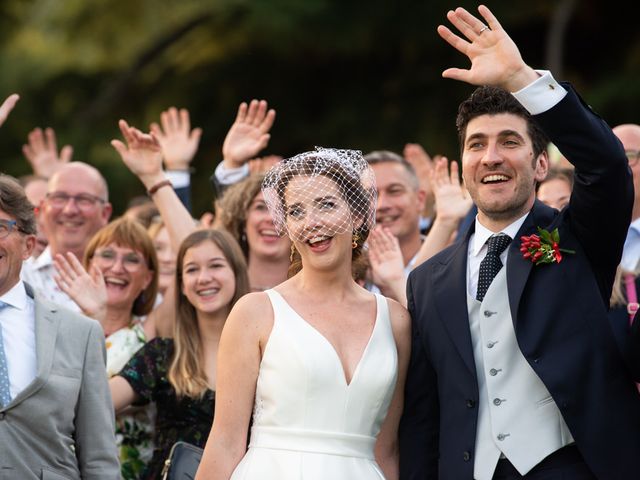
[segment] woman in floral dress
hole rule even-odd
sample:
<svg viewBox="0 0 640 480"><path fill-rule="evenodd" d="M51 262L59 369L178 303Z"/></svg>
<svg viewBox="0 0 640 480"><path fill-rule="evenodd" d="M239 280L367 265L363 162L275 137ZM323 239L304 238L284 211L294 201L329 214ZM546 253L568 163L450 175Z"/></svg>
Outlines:
<svg viewBox="0 0 640 480"><path fill-rule="evenodd" d="M131 357L154 335L153 321L144 321L153 308L158 288L158 263L153 243L144 228L134 220L121 218L109 223L94 235L86 250L83 265L71 254L65 257L59 255L55 260L59 273L58 284L82 309L85 314L100 321L104 330L107 353L107 373L110 378L118 373ZM137 479L151 457L153 449L152 440L152 428L155 414L152 407L129 409L116 415L116 438L118 443L122 477L126 480Z"/></svg>

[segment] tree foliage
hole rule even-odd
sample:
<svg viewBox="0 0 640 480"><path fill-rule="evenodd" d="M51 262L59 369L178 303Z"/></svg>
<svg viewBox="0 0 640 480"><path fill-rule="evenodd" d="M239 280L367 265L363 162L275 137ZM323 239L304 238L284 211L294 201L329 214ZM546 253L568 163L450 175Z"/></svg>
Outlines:
<svg viewBox="0 0 640 480"><path fill-rule="evenodd" d="M446 21L445 12L458 4L474 10L476 2L389 0L91 0L4 0L0 5L0 95L19 92L22 100L1 132L2 170L17 176L29 172L20 150L28 132L36 126L55 128L60 144L71 143L75 149L74 159L96 164L107 176L118 213L124 209L128 198L143 191L137 180L124 168L108 141L118 136L117 121L120 117L144 129L171 105L190 109L193 124L205 130L194 166L198 173L193 180L195 214L209 208L212 198L207 178L219 160L222 142L240 101L265 97L278 113L268 152L287 156L317 145L356 148L366 151L383 148L399 151L407 141L422 143L428 151L458 157L454 119L458 103L470 93L472 87L441 78L440 72L449 66L464 66L465 59L442 41L434 29ZM560 8L568 0L514 1L489 5L519 45L527 62L540 68L559 57L565 78L575 83L590 104L612 124L640 121L636 113L640 89L640 37L632 15L624 15L612 4L594 0L573 1L561 36L548 35ZM547 48L562 48L562 55L550 56Z"/></svg>

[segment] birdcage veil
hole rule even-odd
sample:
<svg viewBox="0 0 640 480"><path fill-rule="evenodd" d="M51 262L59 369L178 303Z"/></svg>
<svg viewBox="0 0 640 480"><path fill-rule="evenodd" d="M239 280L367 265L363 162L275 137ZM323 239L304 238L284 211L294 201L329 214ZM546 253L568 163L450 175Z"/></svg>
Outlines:
<svg viewBox="0 0 640 480"><path fill-rule="evenodd" d="M302 153L282 161L268 171L262 185L264 199L279 234L287 234L292 240L307 241L311 235L331 236L348 232L355 232L364 240L375 223L376 194L374 173L359 150L351 150L316 147L314 151Z"/></svg>

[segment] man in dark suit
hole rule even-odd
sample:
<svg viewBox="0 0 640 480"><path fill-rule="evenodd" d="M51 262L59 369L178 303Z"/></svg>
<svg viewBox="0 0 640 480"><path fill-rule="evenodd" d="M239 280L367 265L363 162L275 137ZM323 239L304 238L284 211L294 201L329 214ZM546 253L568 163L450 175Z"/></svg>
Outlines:
<svg viewBox="0 0 640 480"><path fill-rule="evenodd" d="M466 237L413 271L408 280L408 307L414 321L412 355L407 381L404 415L400 431L401 479L592 479L611 480L635 478L640 473L640 400L626 362L618 348L607 317L609 297L631 214L633 190L626 154L606 123L586 106L570 86L557 83L549 72L537 72L524 63L515 45L486 6L478 7L484 22L459 7L446 16L467 39L459 37L443 26L437 27L441 37L471 60L471 69L447 69L442 76L481 86L461 105L457 117L464 181L479 211ZM569 207L561 213L535 201L535 186L549 170L545 147L550 139L575 166L575 184Z"/></svg>

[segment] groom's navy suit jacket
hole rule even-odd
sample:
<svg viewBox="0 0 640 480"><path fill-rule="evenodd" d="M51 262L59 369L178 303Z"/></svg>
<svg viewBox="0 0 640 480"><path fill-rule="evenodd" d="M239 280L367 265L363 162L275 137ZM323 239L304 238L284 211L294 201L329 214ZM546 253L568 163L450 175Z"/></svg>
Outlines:
<svg viewBox="0 0 640 480"><path fill-rule="evenodd" d="M630 219L633 200L633 187L628 163L621 145L604 121L590 110L570 87L566 86L568 93L558 105L535 117L552 141L575 166L575 183L570 205L561 212L536 202L510 247L506 266L509 303L519 348L556 402L587 464L597 477L604 480L628 479L640 474L640 397L634 385L630 367L617 345L607 315L610 294ZM405 408L400 430L401 480L421 480L428 479L465 480L473 478L474 457L479 395L467 307L467 257L472 227L466 237L414 270L408 280L408 307L413 320L412 352L406 388ZM573 250L575 254L565 254L561 262L536 266L523 258L520 250L520 236L537 233L537 227L559 230L561 248Z"/></svg>

